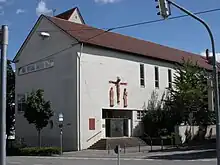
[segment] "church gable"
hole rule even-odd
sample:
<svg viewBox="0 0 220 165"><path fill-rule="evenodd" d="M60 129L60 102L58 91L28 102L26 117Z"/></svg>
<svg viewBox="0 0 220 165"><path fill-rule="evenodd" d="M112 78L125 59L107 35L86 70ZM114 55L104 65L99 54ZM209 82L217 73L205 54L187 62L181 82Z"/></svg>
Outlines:
<svg viewBox="0 0 220 165"><path fill-rule="evenodd" d="M60 28L55 25L49 20L44 16L42 15L39 19L26 39L17 54L13 61L17 63L17 66L21 66L46 58L52 54L56 53L61 50L62 50L71 45L74 41L73 37L72 37L60 30ZM62 40L62 42L57 42L58 40Z"/></svg>
<svg viewBox="0 0 220 165"><path fill-rule="evenodd" d="M56 17L62 19L67 20L71 22L82 24L85 24L85 22L78 8L76 7L77 8L73 8L60 14L54 17Z"/></svg>

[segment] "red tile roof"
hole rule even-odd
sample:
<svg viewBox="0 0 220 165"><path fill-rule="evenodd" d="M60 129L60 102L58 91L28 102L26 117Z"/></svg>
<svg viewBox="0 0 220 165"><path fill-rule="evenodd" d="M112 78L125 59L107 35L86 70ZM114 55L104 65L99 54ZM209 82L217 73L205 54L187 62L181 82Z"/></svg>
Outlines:
<svg viewBox="0 0 220 165"><path fill-rule="evenodd" d="M47 18L70 35L75 38L80 42L115 50L130 53L137 55L144 56L149 58L153 58L159 60L163 60L176 63L181 63L183 59L190 59L195 62L197 62L199 66L210 70L212 67L209 63L208 65L206 58L200 55L172 48L147 41L142 40L122 35L117 33L109 32L104 32L103 30L95 28L82 24L78 24L68 21L53 17L46 16Z"/></svg>

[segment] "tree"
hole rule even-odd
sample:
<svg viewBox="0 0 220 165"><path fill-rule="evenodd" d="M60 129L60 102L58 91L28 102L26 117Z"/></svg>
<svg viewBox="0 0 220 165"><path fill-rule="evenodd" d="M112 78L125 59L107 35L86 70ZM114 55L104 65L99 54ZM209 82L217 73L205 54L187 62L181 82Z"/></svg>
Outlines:
<svg viewBox="0 0 220 165"><path fill-rule="evenodd" d="M208 117L210 113L208 109L208 85L207 87L208 72L204 69L200 68L197 64L198 63L192 63L192 61L188 60L187 61L183 61L183 64L176 67L175 72L173 84L173 88L169 90L170 98L167 103L173 109L177 111L181 114L181 120L185 123L189 123L189 114L192 113L194 114L194 123L198 125L206 125L210 123L210 118Z"/></svg>
<svg viewBox="0 0 220 165"><path fill-rule="evenodd" d="M177 111L173 109L167 104L169 99L170 99L168 94L166 93L163 94L161 99L158 99L158 95L156 91L153 91L151 95L151 99L149 100L147 110L145 115L143 119L145 133L151 137L158 137L162 136L171 135L172 132L174 132L174 126L181 123L180 116L180 115Z"/></svg>
<svg viewBox="0 0 220 165"><path fill-rule="evenodd" d="M27 97L26 104L26 108L24 112L24 116L30 124L34 124L36 129L38 133L38 144L40 148L41 146L41 133L42 129L48 125L50 119L53 115L53 110L51 109L51 105L50 101L45 101L44 98L44 91L40 89L36 90L38 91L32 91Z"/></svg>
<svg viewBox="0 0 220 165"><path fill-rule="evenodd" d="M6 131L7 137L8 137L13 134L15 121L15 72L14 72L12 67L11 62L9 59L7 62L7 91L6 98L7 96L6 105Z"/></svg>
<svg viewBox="0 0 220 165"><path fill-rule="evenodd" d="M162 99L158 102L158 96L153 92L147 108L148 110L143 120L145 129L145 133L151 136L155 136L168 135L174 131L174 126L182 123L189 124L189 114L193 112L194 119L193 122L195 125L199 125L202 130L206 130L208 124L213 124L214 120L215 113L208 109L208 89L207 85L208 73L205 69L199 68L197 64L193 63L189 60L185 61L183 59L183 63L175 68L175 71L173 83L173 87L169 89L166 95L163 95ZM166 130L166 132L163 131Z"/></svg>

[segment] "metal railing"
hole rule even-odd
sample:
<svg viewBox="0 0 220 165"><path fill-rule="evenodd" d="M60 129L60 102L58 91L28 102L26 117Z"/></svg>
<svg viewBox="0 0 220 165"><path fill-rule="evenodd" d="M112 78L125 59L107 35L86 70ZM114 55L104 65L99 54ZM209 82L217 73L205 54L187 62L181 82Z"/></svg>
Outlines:
<svg viewBox="0 0 220 165"><path fill-rule="evenodd" d="M165 137L167 136L161 137L152 137L148 136L146 137L142 137L142 140L148 145L142 145L144 144L140 142L137 146L133 147L128 146L125 144L120 144L121 148L121 152L125 154L127 153L144 152L160 151L164 151L165 149L169 149L179 147L175 143L174 137ZM107 151L109 155L114 149L114 146L111 146L109 143L107 146Z"/></svg>

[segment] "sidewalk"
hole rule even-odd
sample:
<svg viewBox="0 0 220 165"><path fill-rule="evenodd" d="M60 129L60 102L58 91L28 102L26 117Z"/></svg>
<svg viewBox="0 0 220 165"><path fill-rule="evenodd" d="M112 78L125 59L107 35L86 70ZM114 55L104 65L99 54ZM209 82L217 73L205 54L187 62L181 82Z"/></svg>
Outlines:
<svg viewBox="0 0 220 165"><path fill-rule="evenodd" d="M125 154L123 148L120 155L122 157L120 158L125 158L144 159L176 159L177 157L183 159L191 159L191 157L195 157L195 155L200 155L201 158L203 154L204 155L207 156L207 154L213 155L214 150L212 149L203 149L193 150L189 150L169 151L171 152L163 151L159 151L160 147L161 146L157 146L157 151L155 152L149 152L149 146L144 146L146 147L141 147L141 152L139 152L139 148L135 147L129 148L126 149L126 153ZM114 150L110 150L108 153L108 150L82 150L84 151L72 152L67 152L62 155L64 157L69 157L88 158L116 158L117 156L114 152ZM155 146L152 148L156 150L156 146ZM211 156L212 158L215 156Z"/></svg>

